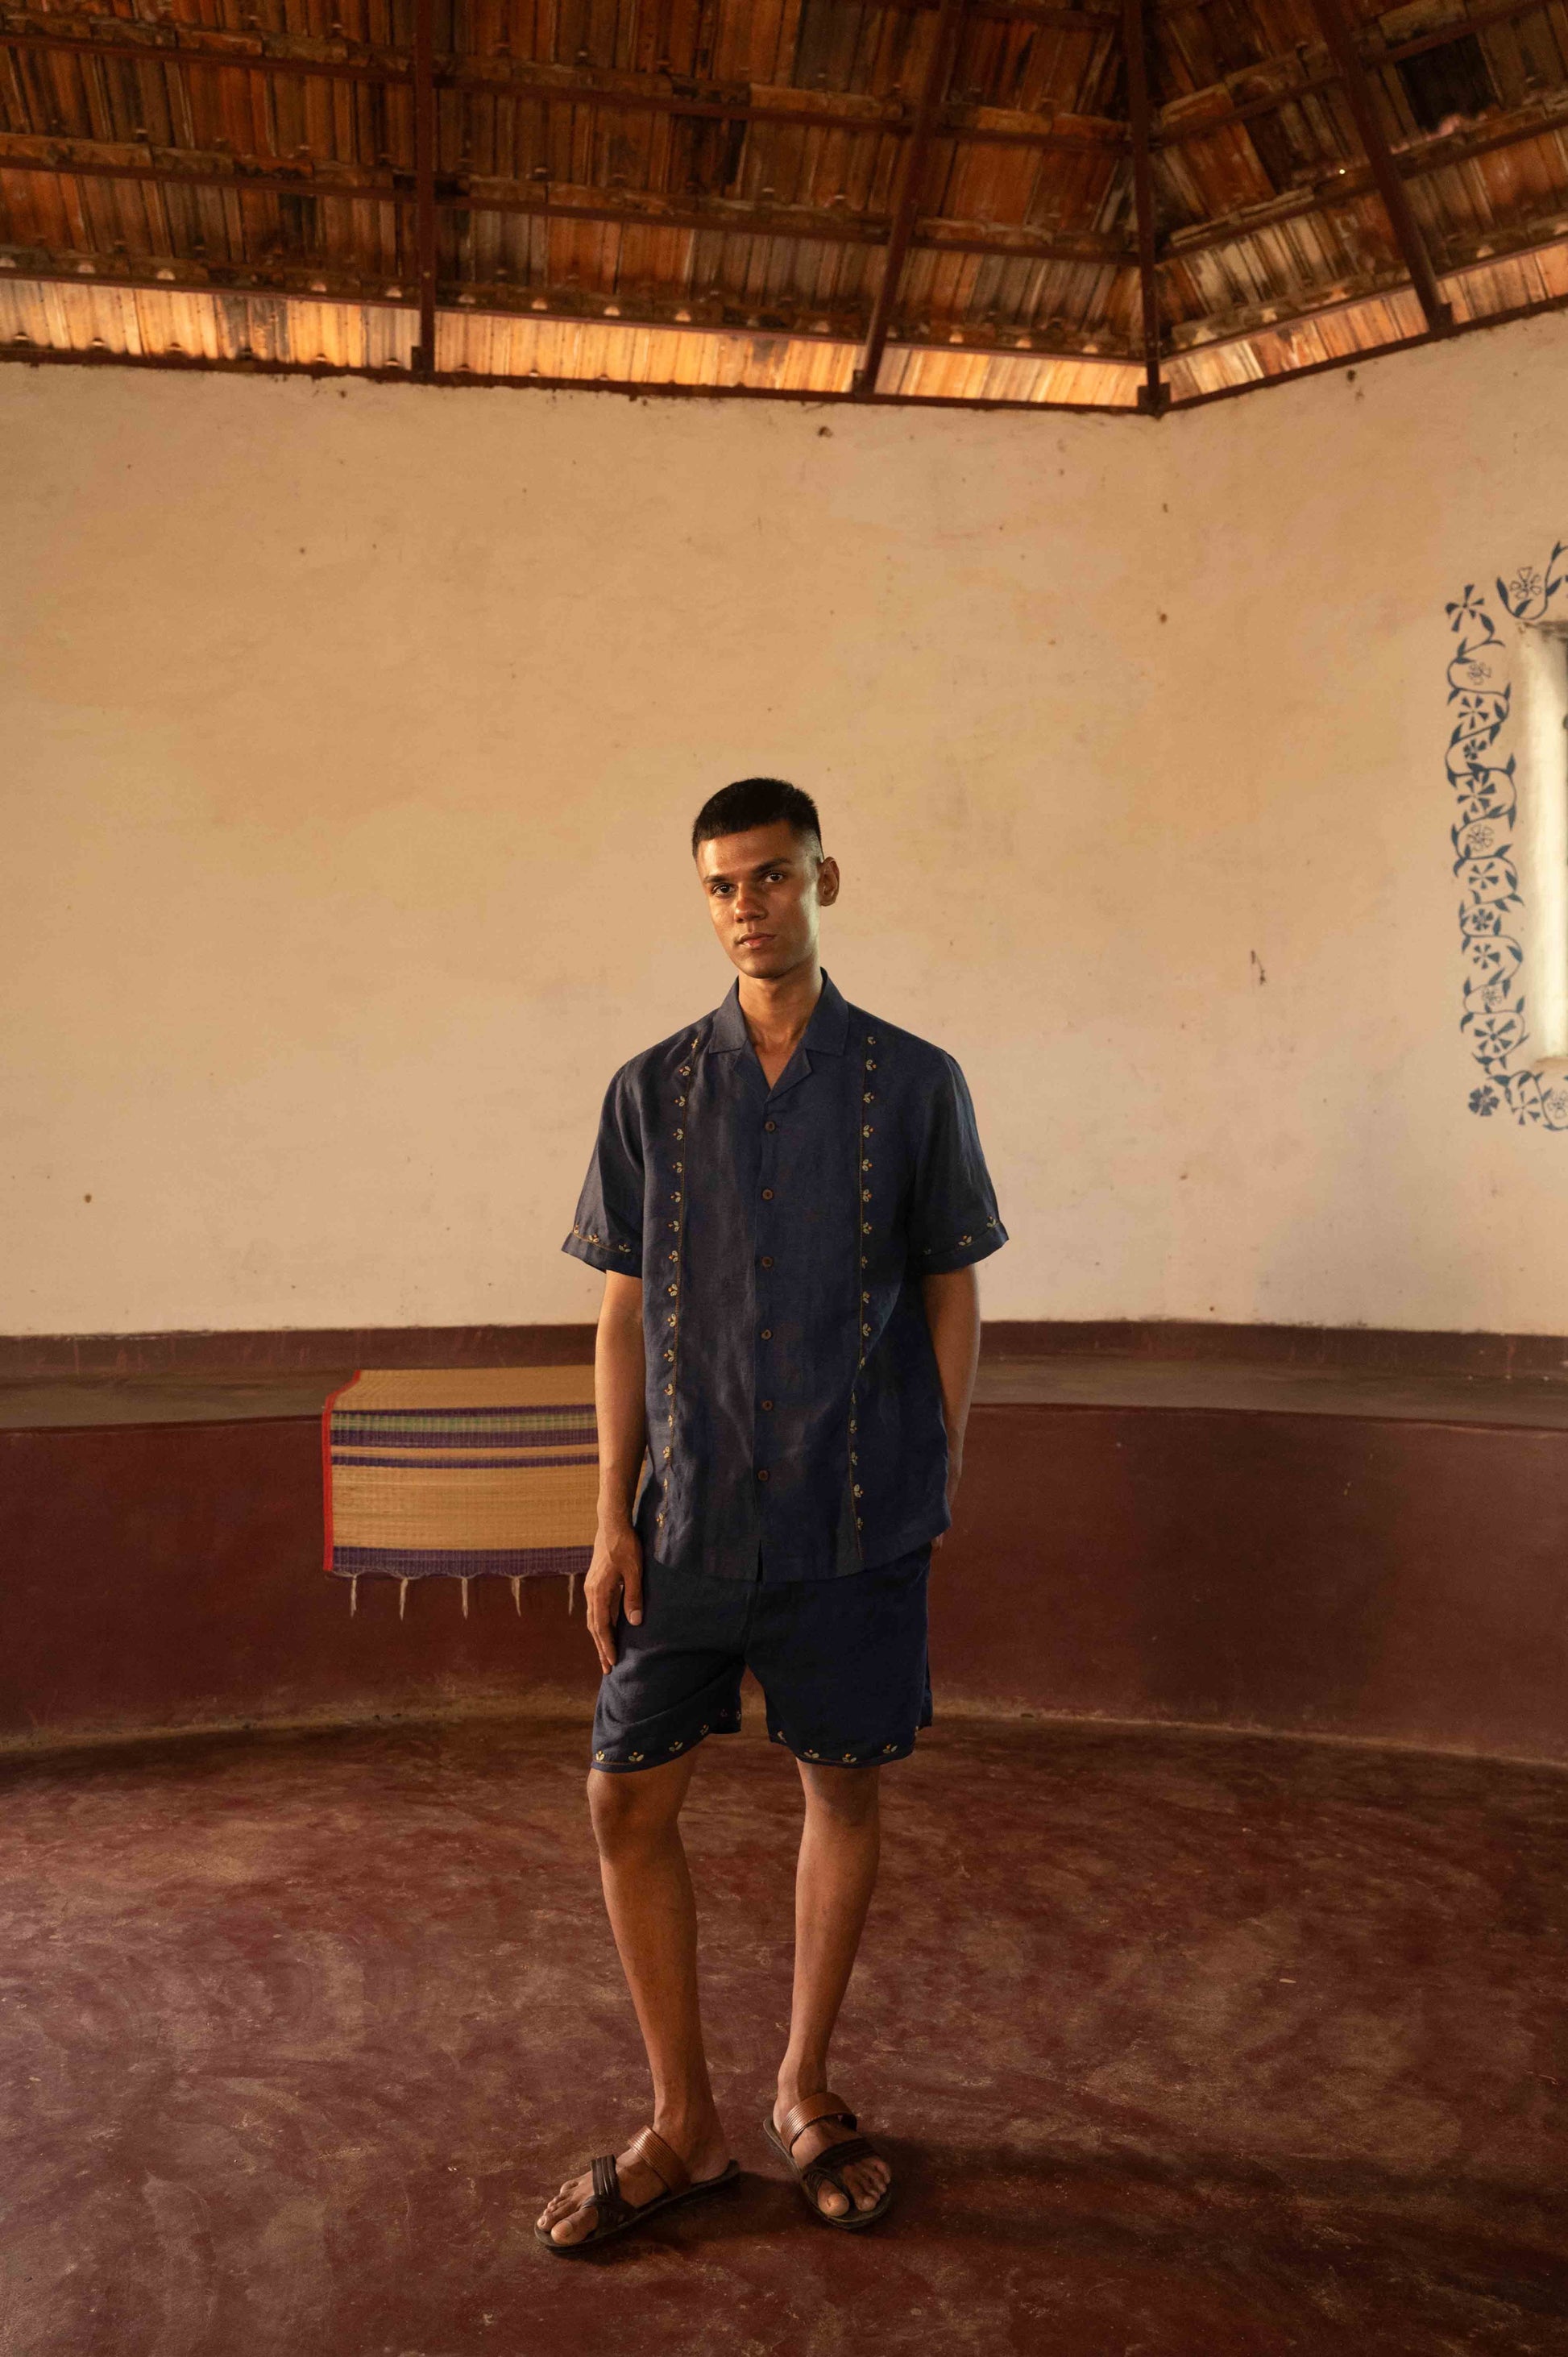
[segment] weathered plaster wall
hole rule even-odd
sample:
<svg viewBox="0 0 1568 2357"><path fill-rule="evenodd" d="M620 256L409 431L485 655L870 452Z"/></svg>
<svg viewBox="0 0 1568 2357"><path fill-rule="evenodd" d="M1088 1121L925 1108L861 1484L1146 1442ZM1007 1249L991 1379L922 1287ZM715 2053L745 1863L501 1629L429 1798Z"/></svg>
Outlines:
<svg viewBox="0 0 1568 2357"><path fill-rule="evenodd" d="M847 877L828 963L852 996L950 1046L972 1076L1014 1243L985 1270L987 1312L1568 1329L1567 1139L1469 1114L1443 765L1444 599L1529 558L1568 521L1568 468L1556 423L1568 323L1550 321L1167 422L870 413L6 369L0 372L0 704L5 727L5 1211L0 1222L0 1330L539 1319L589 1315L597 1280L559 1255L604 1080L618 1060L716 1000L726 985L682 845L695 802L726 777L766 768L817 791Z"/></svg>
<svg viewBox="0 0 1568 2357"><path fill-rule="evenodd" d="M1186 555L1165 629L1162 726L1168 754L1150 776L1149 818L1166 845L1157 888L1150 878L1142 957L1160 978L1161 1020L1152 1035L1107 958L1098 971L1112 994L1101 1040L1112 1066L1147 1076L1146 1107L1097 1126L1092 1166L1161 1236L1165 1274L1146 1268L1145 1303L1178 1314L1440 1328L1568 1332L1568 1137L1467 1109L1481 1074L1459 1032L1463 979L1445 750L1453 721L1444 673L1454 647L1444 608L1474 581L1500 617L1494 578L1541 562L1568 526L1568 451L1559 426L1568 325L1560 316L1211 408L1161 429L1172 468L1165 497Z"/></svg>

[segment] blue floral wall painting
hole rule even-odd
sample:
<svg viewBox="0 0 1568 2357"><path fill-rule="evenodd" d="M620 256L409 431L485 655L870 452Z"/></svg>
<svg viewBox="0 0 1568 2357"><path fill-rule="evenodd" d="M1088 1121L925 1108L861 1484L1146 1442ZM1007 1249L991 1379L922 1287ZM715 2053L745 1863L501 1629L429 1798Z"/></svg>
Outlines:
<svg viewBox="0 0 1568 2357"><path fill-rule="evenodd" d="M1491 606L1469 583L1445 610L1455 646L1446 665L1447 702L1453 717L1446 755L1447 778L1457 805L1451 834L1455 873L1462 893L1459 916L1465 970L1461 1028L1481 1074L1468 1099L1471 1113L1486 1117L1503 1112L1520 1122L1568 1131L1568 1082L1532 1069L1522 974L1523 951L1513 929L1521 902L1513 850L1516 807L1516 760L1505 739L1511 712L1510 647L1498 633ZM1543 620L1568 585L1568 544L1558 543L1541 568L1527 565L1495 585L1497 603L1514 622L1525 626ZM1563 597L1562 617L1568 621L1568 597Z"/></svg>

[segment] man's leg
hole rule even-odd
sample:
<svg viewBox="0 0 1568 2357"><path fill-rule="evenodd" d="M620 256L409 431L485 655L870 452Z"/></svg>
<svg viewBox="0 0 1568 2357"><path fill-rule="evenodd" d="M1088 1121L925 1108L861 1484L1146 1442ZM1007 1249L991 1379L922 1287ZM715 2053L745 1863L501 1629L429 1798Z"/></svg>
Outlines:
<svg viewBox="0 0 1568 2357"><path fill-rule="evenodd" d="M635 1773L589 1773L588 1795L608 1914L646 2047L654 2089L653 2128L682 2158L695 2181L720 2173L729 2158L713 2097L702 2040L697 2000L695 1900L677 1822L696 1760L693 1755ZM590 2179L585 2174L565 2183L538 2219L558 2243L575 2243L592 2230L596 2219ZM650 2169L621 2155L618 2176L624 2199L636 2207L664 2190Z"/></svg>
<svg viewBox="0 0 1568 2357"><path fill-rule="evenodd" d="M827 2061L831 2039L852 1972L877 1874L879 1853L879 1767L829 1767L797 1761L807 1803L796 1881L796 1945L789 2044L779 2071L776 2126L800 2100L828 2089ZM843 2171L857 2210L871 2210L891 2179L887 2164L878 2159L850 2162ZM808 2126L795 2146L792 2158L801 2167L852 2132L840 2124ZM823 2186L817 2199L828 2215L843 2215L850 2205L835 2189Z"/></svg>

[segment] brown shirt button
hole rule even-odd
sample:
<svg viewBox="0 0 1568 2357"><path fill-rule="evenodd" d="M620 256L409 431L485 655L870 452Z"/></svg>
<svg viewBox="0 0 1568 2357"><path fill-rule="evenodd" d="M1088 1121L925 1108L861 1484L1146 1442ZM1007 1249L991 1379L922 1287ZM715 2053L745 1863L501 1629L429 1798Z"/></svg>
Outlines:
<svg viewBox="0 0 1568 2357"><path fill-rule="evenodd" d="M761 1339L765 1340L772 1339L772 1329L765 1328L761 1329Z"/></svg>
<svg viewBox="0 0 1568 2357"><path fill-rule="evenodd" d="M762 1198L765 1201L773 1200L773 1190L769 1188L764 1188L762 1190Z"/></svg>
<svg viewBox="0 0 1568 2357"><path fill-rule="evenodd" d="M764 1255L761 1259L761 1265L765 1270L772 1267L774 1264L773 1257L769 1255Z"/></svg>
<svg viewBox="0 0 1568 2357"><path fill-rule="evenodd" d="M777 1125L774 1120L770 1119L765 1122L765 1130L769 1133L776 1131Z"/></svg>
<svg viewBox="0 0 1568 2357"><path fill-rule="evenodd" d="M766 1482L769 1478L768 1470L765 1469L757 1469L757 1478L759 1482Z"/></svg>
<svg viewBox="0 0 1568 2357"><path fill-rule="evenodd" d="M764 1412L772 1411L773 1404L770 1399L766 1399L761 1402L761 1407Z"/></svg>

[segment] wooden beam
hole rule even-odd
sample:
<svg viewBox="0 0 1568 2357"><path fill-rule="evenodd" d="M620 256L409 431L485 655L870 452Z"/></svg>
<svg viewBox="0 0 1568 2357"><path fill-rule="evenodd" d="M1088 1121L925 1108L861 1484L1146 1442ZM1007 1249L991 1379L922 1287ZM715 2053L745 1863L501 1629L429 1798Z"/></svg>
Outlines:
<svg viewBox="0 0 1568 2357"><path fill-rule="evenodd" d="M878 376L918 210L926 165L934 131L951 76L965 0L941 0L932 38L932 45L909 135L900 155L881 275L854 383L854 391L863 398L876 391Z"/></svg>
<svg viewBox="0 0 1568 2357"><path fill-rule="evenodd" d="M1442 296L1426 246L1379 117L1375 94L1339 0L1310 0L1336 70L1340 75L1373 179L1430 332L1441 333L1453 325L1452 308Z"/></svg>
<svg viewBox="0 0 1568 2357"><path fill-rule="evenodd" d="M709 90L682 92L654 78L472 55L445 58L435 68L435 87L477 92L503 102L650 113L702 120L755 122L903 141L911 134L910 118L898 103L804 90L730 97ZM334 59L263 47L241 48L233 38L187 29L177 40L124 38L124 19L91 17L66 19L85 28L75 34L0 31L0 48L161 67L345 79L393 87L409 87L414 75L400 53L380 52L374 59ZM1062 131L1047 121L1032 125L976 124L967 119L974 108L952 108L940 125L940 135L962 143L1113 157L1125 149L1124 126L1097 120L1094 129ZM100 25L113 29L98 38Z"/></svg>
<svg viewBox="0 0 1568 2357"><path fill-rule="evenodd" d="M575 289L501 285L451 280L437 285L437 312L461 317L502 317L531 325L556 323L680 334L781 339L815 347L836 345L858 351L865 342L869 316L860 305L825 312L819 305L794 300L789 315L759 319L738 293L716 301L696 302L678 289L665 289L662 300L584 295ZM408 311L413 290L329 264L215 264L181 256L132 258L121 253L61 253L0 247L0 287L29 283L142 289L153 292ZM963 342L895 320L886 339L891 347L955 355L1056 361L1122 370L1136 365L1135 355L1118 350L1066 348L1016 331L997 333L954 320Z"/></svg>
<svg viewBox="0 0 1568 2357"><path fill-rule="evenodd" d="M400 188L392 179L373 180L352 177L319 178L314 171L279 169L279 159L225 158L221 167L199 155L188 165L136 164L77 151L89 144L50 139L48 144L56 153L46 158L19 151L19 135L35 139L39 135L0 133L0 176L18 172L62 180L102 179L173 188L218 189L242 197L251 195L286 196L313 199L409 205L413 199L406 187Z"/></svg>
<svg viewBox="0 0 1568 2357"><path fill-rule="evenodd" d="M215 37L200 28L187 27L178 38L124 38L128 19L92 17L65 20L81 25L82 31L69 34L0 28L0 49L74 57L82 60L107 59L156 67L210 68L364 81L380 85L407 85L413 78L409 69L390 60L374 62L301 56L242 45L232 38ZM111 28L105 38L97 37L100 25Z"/></svg>
<svg viewBox="0 0 1568 2357"><path fill-rule="evenodd" d="M1114 29L1120 21L1119 9L1113 5L1108 7L1073 8L1052 5L1033 5L1033 0L966 0L965 16L977 20L1023 23L1048 30L1099 33ZM879 0L881 5L903 13L928 13L940 6L942 0ZM1532 5L1546 5L1546 0L1532 0Z"/></svg>
<svg viewBox="0 0 1568 2357"><path fill-rule="evenodd" d="M435 200L436 124L434 54L434 0L414 0L413 54L415 221L415 253L419 310L418 332L413 357L413 372L427 379L435 374L436 365L437 222Z"/></svg>
<svg viewBox="0 0 1568 2357"><path fill-rule="evenodd" d="M392 368L248 360L226 361L176 354L124 354L98 350L84 351L12 342L0 346L0 364L43 365L324 377L361 377L382 383L410 382L408 372ZM768 401L812 407L851 402L858 397L848 393L587 378L505 377L461 371L439 375L436 382L456 388L505 387L510 390L606 393L620 398ZM1426 346L1440 339L1425 331L1391 345L1353 350L1326 361L1172 402L1172 414L1245 396L1309 377L1348 369ZM878 405L924 409L1011 410L1039 414L1134 414L1124 404L1042 402L954 396L874 394L865 398ZM1447 340L1568 310L1568 294L1455 322L1441 339ZM37 271L36 279L78 283L68 272ZM1043 359L1079 361L1105 356L1064 352L1036 355ZM109 276L101 284L145 285L145 280ZM1544 251L1568 242L1560 235L1525 251ZM1490 262L1478 261L1463 268L1487 268Z"/></svg>
<svg viewBox="0 0 1568 2357"><path fill-rule="evenodd" d="M1144 382L1139 392L1139 408L1156 417L1168 406L1168 393L1162 378L1160 322L1151 148L1152 116L1147 73L1145 0L1124 0L1124 43L1132 148L1132 168L1139 269Z"/></svg>
<svg viewBox="0 0 1568 2357"><path fill-rule="evenodd" d="M611 226L625 233L662 231L849 245L875 249L886 245L890 223L884 218L851 216L821 209L679 205L639 190L615 197L590 188L564 199L529 184L510 183L492 188L435 189L435 212L490 213L540 220L553 226ZM41 135L0 132L0 174L23 173L59 180L100 179L172 189L217 190L238 197L285 196L322 202L417 205L406 177L376 178L277 168L277 160L233 156L217 167L204 155L181 163L132 163L86 151L94 144L49 138L48 157L27 152L23 142L40 143ZM934 219L918 223L909 243L918 250L1045 263L1124 268L1137 258L1118 238L1090 231L1054 233L1021 226L982 232Z"/></svg>
<svg viewBox="0 0 1568 2357"><path fill-rule="evenodd" d="M435 382L459 390L503 388L508 391L607 394L622 399L769 402L811 408L853 403L858 398L849 392L653 381L486 374L466 371L438 373ZM404 371L375 366L248 360L231 361L172 354L119 353L103 350L70 350L24 344L0 345L0 365L124 368L176 371L364 379L387 385L413 382ZM1130 405L1117 402L1070 402L978 396L899 395L869 396L872 404L927 410L1004 411L1034 415L1133 414Z"/></svg>

